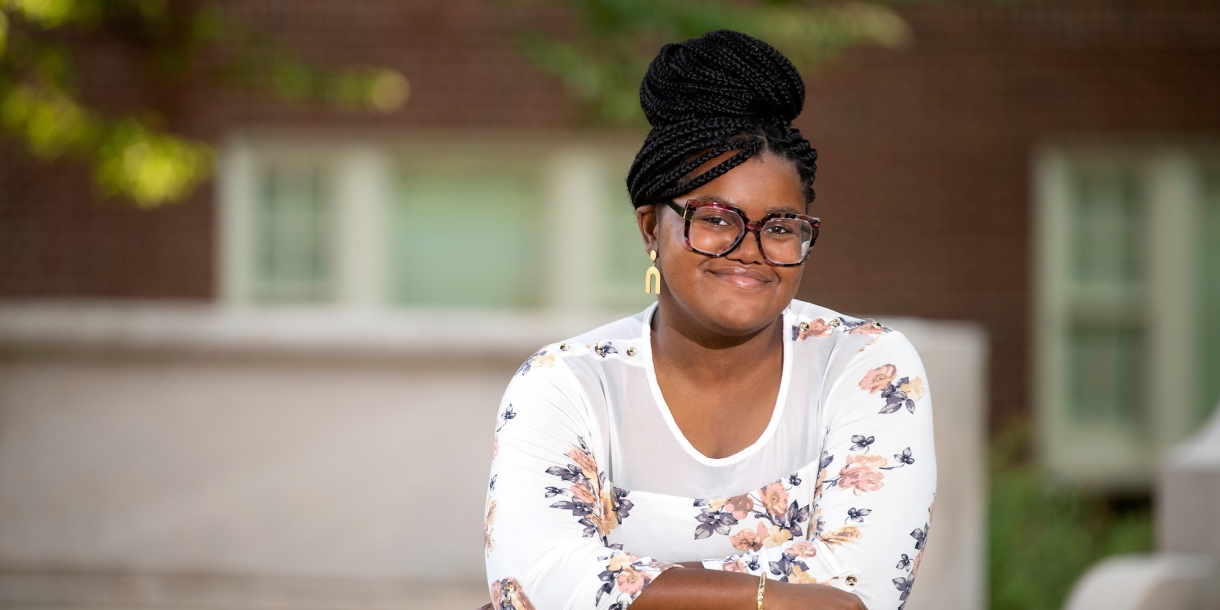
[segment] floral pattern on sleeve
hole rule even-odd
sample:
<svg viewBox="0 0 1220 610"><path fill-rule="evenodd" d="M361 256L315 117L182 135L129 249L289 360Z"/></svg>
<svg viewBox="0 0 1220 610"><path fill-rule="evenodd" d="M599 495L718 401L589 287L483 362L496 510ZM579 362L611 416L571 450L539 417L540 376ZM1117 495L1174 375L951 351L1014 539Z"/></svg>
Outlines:
<svg viewBox="0 0 1220 610"><path fill-rule="evenodd" d="M849 320L840 316L847 334L876 335L891 332L891 329L876 321L871 319L857 320Z"/></svg>
<svg viewBox="0 0 1220 610"><path fill-rule="evenodd" d="M499 447L499 432L506 426L508 422L516 417L516 413L511 402L500 415L502 422L496 429L493 438L492 457L494 461L498 457Z"/></svg>
<svg viewBox="0 0 1220 610"><path fill-rule="evenodd" d="M832 318L816 318L791 326L792 341L799 341L811 338L822 338L829 337L837 330L846 334L867 335L879 335L893 330L871 319L855 319L842 316Z"/></svg>
<svg viewBox="0 0 1220 610"><path fill-rule="evenodd" d="M489 496L487 503L487 510L485 518L484 530L485 552L485 557L490 557L491 552L494 550L495 544L493 537L493 527L497 502Z"/></svg>
<svg viewBox="0 0 1220 610"><path fill-rule="evenodd" d="M571 484L566 487L548 486L545 490L545 498L564 497L550 505L553 508L571 511L572 515L579 518L579 523L584 526L583 537L600 536L604 544L613 549L605 537L626 518L634 505L627 497L629 491L609 485L605 471L600 471L584 438L578 438L579 445L566 453L572 461L566 467L554 466L547 468L546 472Z"/></svg>
<svg viewBox="0 0 1220 610"><path fill-rule="evenodd" d="M810 338L820 338L829 337L835 328L824 318L815 318L815 319L792 326L792 341L798 341Z"/></svg>
<svg viewBox="0 0 1220 610"><path fill-rule="evenodd" d="M863 531L855 524L863 524L875 509L858 505L847 507L842 524L828 530L821 508L825 490L833 488L852 491L854 495L862 495L882 489L886 472L915 464L910 447L893 456L897 465L890 465L888 458L868 452L877 439L873 436L852 435L852 448L835 478L827 476L835 457L824 451L818 466L819 470L814 486L812 505L802 508L791 506L787 513L800 515L800 523L809 522L801 541L800 525L796 527L795 535L789 536L773 522L769 525L762 520L771 517L770 507L788 500L782 483L771 484L759 491L767 511L753 510L755 498L749 494L723 500L703 501L706 505L696 519L700 521L696 534L705 531L728 534L735 549L741 552L723 559L718 567L723 570L756 573L759 569L758 558L751 555L764 548L781 546L779 559L768 562L766 569L780 580L797 583L820 583L810 573L810 568L806 560L818 554L817 541L833 553L837 548L857 543L863 539ZM747 516L746 512L759 519L753 529L746 526L731 534L728 529ZM795 474L788 481L794 485L800 485L800 479Z"/></svg>
<svg viewBox="0 0 1220 610"><path fill-rule="evenodd" d="M729 498L708 500L696 499L694 505L701 508L701 513L695 517L697 523L694 532L694 539L708 538L714 534L727 535L734 548L743 551L756 551L764 547L776 546L804 535L804 528L809 518L810 504L801 505L798 500L789 501L789 492L801 483L799 476L794 474L785 479L771 483L759 489ZM748 519L754 521L753 527L743 527L731 534L732 527Z"/></svg>
<svg viewBox="0 0 1220 610"><path fill-rule="evenodd" d="M902 554L895 568L907 572L904 576L896 577L892 581L899 592L899 610L903 610L919 569L926 545L934 503L928 510L929 514L928 520L922 528L917 528L911 532L910 536L914 539L915 558L911 559L908 554Z"/></svg>
<svg viewBox="0 0 1220 610"><path fill-rule="evenodd" d="M536 610L515 577L509 577L491 582L491 590L492 606L494 610Z"/></svg>
<svg viewBox="0 0 1220 610"><path fill-rule="evenodd" d="M543 367L553 367L556 357L554 353L546 349L542 349L532 355L527 359L523 363L518 369L517 373L523 376L529 372L534 366Z"/></svg>
<svg viewBox="0 0 1220 610"><path fill-rule="evenodd" d="M823 452L822 464L815 494L820 496L824 487L850 490L856 495L876 491L884 487L885 472L912 465L915 461L911 448L907 447L901 452L892 456L898 465L889 465L889 459L879 455L867 453L875 440L875 436L853 435L851 449L858 452L846 455L844 466L840 469L838 478L826 478L826 470L833 461L833 457Z"/></svg>
<svg viewBox="0 0 1220 610"><path fill-rule="evenodd" d="M881 398L885 399L885 406L881 409L880 414L888 414L896 412L905 407L910 413L914 413L916 408L916 402L926 394L923 381L919 376L897 378L897 370L894 364L887 364L868 371L858 384L860 388L874 394L880 393Z"/></svg>
<svg viewBox="0 0 1220 610"><path fill-rule="evenodd" d="M858 528L847 524L828 531L812 505L788 500L802 480L794 474L783 480L772 483L756 491L725 499L695 501L695 506L702 508L695 531L696 540L716 534L727 535L733 547L741 552L720 560L719 568L726 571L757 573L762 567L757 553L766 548L782 547L777 561L769 561L765 568L779 580L797 583L819 583L811 574L806 559L816 556L818 551L814 539L833 552L836 547L857 542L863 536ZM872 511L868 509L852 509L850 520L859 523ZM824 470L833 458L825 455L821 466ZM817 486L822 486L824 474L820 474Z"/></svg>
<svg viewBox="0 0 1220 610"><path fill-rule="evenodd" d="M598 343L596 342L587 343L585 347L592 349L593 352L604 359L609 355L618 353L618 349L614 347L612 342L608 341Z"/></svg>
<svg viewBox="0 0 1220 610"><path fill-rule="evenodd" d="M607 610L624 610L646 588L656 576L667 569L679 567L675 564L657 561L649 558L642 558L629 552L617 550L608 556L600 558L607 561L607 569L599 573L599 578L603 583L596 593L595 603L600 603L603 597L608 594L616 596L615 602L609 606Z"/></svg>

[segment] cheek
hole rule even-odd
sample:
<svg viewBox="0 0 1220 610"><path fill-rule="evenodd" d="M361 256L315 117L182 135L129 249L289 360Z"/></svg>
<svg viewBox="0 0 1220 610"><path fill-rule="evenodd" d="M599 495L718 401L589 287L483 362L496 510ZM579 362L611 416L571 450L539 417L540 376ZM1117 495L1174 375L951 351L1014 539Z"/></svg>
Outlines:
<svg viewBox="0 0 1220 610"><path fill-rule="evenodd" d="M662 240L660 246L664 254L659 261L658 265L667 283L686 283L693 280L699 266L706 261L707 257L686 249L681 234L670 240Z"/></svg>
<svg viewBox="0 0 1220 610"><path fill-rule="evenodd" d="M790 288L794 292L801 281L805 269L805 265L794 267L778 267L774 268L782 283Z"/></svg>
<svg viewBox="0 0 1220 610"><path fill-rule="evenodd" d="M665 219L660 224L658 234L661 243L661 247L666 247L670 250L685 250L685 223L679 218L675 216L667 214Z"/></svg>
<svg viewBox="0 0 1220 610"><path fill-rule="evenodd" d="M682 269L686 269L701 262L704 257L685 248L684 224L679 220L672 222L664 222L658 231L659 265L663 273L668 269L675 273Z"/></svg>

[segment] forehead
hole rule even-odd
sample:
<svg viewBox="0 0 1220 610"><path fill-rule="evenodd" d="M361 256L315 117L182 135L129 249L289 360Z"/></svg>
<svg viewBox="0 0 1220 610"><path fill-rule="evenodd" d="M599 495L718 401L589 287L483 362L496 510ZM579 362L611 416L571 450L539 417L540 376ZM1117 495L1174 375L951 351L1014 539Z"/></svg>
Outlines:
<svg viewBox="0 0 1220 610"><path fill-rule="evenodd" d="M703 198L730 204L740 208L753 218L772 212L804 213L806 205L799 175L793 163L779 156L765 152L751 158L722 175L685 195L680 199ZM715 159L710 163L714 164L719 160Z"/></svg>

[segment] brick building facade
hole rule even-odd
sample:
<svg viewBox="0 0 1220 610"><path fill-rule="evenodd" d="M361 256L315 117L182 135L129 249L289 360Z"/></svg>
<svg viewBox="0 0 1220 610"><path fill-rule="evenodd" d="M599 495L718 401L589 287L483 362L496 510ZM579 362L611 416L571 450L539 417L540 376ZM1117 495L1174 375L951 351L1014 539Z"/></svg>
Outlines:
<svg viewBox="0 0 1220 610"><path fill-rule="evenodd" d="M1220 8L1209 2L1081 1L903 9L916 35L908 50L857 49L810 75L806 110L797 124L820 152L815 211L825 226L800 296L844 312L978 321L991 335L990 385L993 430L1033 409L1034 239L1035 153L1043 143L1094 137L1116 142L1194 142L1220 138ZM282 103L261 94L207 87L190 80L165 84L148 76L135 52L107 40L87 40L80 57L83 92L104 109L119 110L135 104L152 105L183 133L221 143L231 133L252 129L361 133L407 137L417 133L566 133L578 127L576 109L557 82L528 63L513 47L512 38L522 24L544 19L534 4L524 8L474 0L358 0L343 3L293 0L233 0L225 3L243 18L274 33L313 61L342 66L384 66L400 70L411 81L412 95L404 109L387 117ZM97 196L84 169L68 163L39 165L6 142L0 144L0 299L46 298L213 300L218 298L216 186L206 185L184 203L147 211Z"/></svg>

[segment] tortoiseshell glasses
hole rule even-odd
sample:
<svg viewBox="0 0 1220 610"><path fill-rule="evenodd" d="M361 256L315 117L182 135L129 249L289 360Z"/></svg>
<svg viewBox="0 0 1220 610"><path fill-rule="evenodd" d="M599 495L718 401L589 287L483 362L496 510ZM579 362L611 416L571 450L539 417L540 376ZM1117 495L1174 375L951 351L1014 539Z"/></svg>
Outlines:
<svg viewBox="0 0 1220 610"><path fill-rule="evenodd" d="M770 213L752 224L743 211L734 206L714 201L693 199L682 205L671 201L666 204L682 216L685 222L684 234L686 247L695 252L713 257L723 257L738 247L748 232L754 232L766 263L773 266L797 266L805 262L820 230L820 219L806 215L787 213Z"/></svg>

